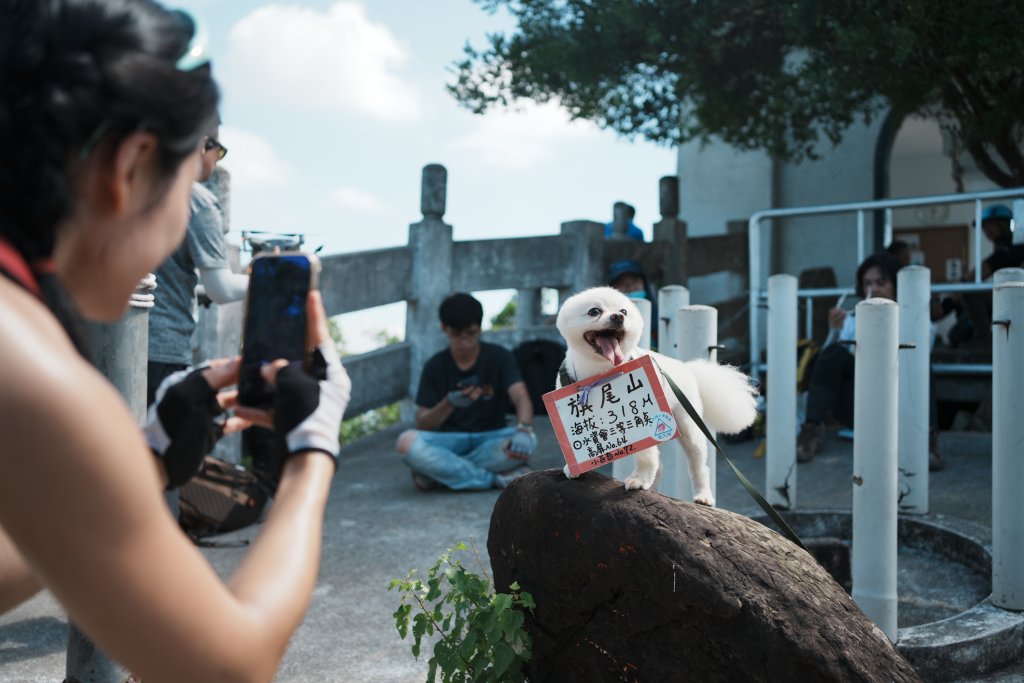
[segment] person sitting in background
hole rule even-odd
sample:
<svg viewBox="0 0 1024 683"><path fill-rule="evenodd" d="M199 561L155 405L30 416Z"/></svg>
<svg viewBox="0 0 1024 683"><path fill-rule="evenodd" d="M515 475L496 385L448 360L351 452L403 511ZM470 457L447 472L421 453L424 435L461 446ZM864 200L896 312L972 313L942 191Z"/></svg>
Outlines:
<svg viewBox="0 0 1024 683"><path fill-rule="evenodd" d="M968 292L943 298L940 303L933 307L933 318L946 315L954 310L957 314L957 321L948 336L952 346L959 346L967 342L984 346L990 342L991 332L992 301L990 292ZM993 252L981 262L981 280L989 280L994 273L1004 268L1024 266L1024 243L1013 243L1014 220L1012 211L1004 204L993 204L986 207L981 214L982 233L993 243ZM964 282L973 282L975 278L973 269L966 274Z"/></svg>
<svg viewBox="0 0 1024 683"><path fill-rule="evenodd" d="M815 359L808 390L806 416L797 439L797 461L803 463L810 462L821 450L824 442L826 421L831 416L848 428L852 428L854 420L854 390L855 356L850 346L843 342L853 342L856 338L856 313L837 306L829 311L830 338L835 337L835 341L826 345ZM900 265L896 257L887 252L881 252L865 259L858 268L856 274L856 295L862 298L879 297L895 301L897 278ZM936 409L933 391L930 409L929 470L938 470L945 466L937 447Z"/></svg>
<svg viewBox="0 0 1024 683"><path fill-rule="evenodd" d="M439 484L452 490L479 490L504 487L513 479L529 472L527 464L537 446L533 430L533 405L513 355L503 347L480 341L483 308L479 301L467 293L454 293L440 304L439 315L442 329L449 341L449 347L432 356L423 368L415 401L417 408L414 429L403 432L396 443L397 451L412 471L414 485L421 490L431 490ZM514 426L505 425L509 404L513 405L518 423Z"/></svg>
<svg viewBox="0 0 1024 683"><path fill-rule="evenodd" d="M905 241L901 240L894 240L886 247L885 251L895 257L901 267L911 265L912 255L912 251L909 244Z"/></svg>
<svg viewBox="0 0 1024 683"><path fill-rule="evenodd" d="M613 206L613 221L605 224L604 231L604 237L609 238L616 237L615 227L617 220L625 224L626 228L623 236L628 239L643 242L645 239L642 229L635 225L633 221L636 212L633 206L624 202L618 201Z"/></svg>
<svg viewBox="0 0 1024 683"><path fill-rule="evenodd" d="M1014 219L1012 211L1006 206L1002 204L994 204L985 208L982 213L982 230L986 238L993 242L993 252L981 262L982 280L988 280L996 271L1009 267L1021 267L1024 263L1024 243L1013 243ZM968 277L973 280L973 273Z"/></svg>

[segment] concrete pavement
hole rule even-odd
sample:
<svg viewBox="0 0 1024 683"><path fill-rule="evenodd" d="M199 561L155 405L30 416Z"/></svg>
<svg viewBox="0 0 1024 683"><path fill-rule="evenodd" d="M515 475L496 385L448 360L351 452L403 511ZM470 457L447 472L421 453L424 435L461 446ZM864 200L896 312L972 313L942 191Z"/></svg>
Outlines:
<svg viewBox="0 0 1024 683"><path fill-rule="evenodd" d="M394 427L346 446L332 493L325 526L325 544L319 581L304 623L295 636L276 679L278 683L335 682L409 682L425 680L426 659L413 660L408 643L398 638L391 615L399 603L397 594L386 591L390 579L404 577L411 568L426 570L443 551L459 541L475 542L485 563L489 516L500 490L468 493L418 492L412 485L409 473L392 449L401 427ZM0 682L49 683L63 679L66 625L62 611L46 593L0 618ZM943 433L939 441L947 463L946 470L931 475L931 518L962 520L987 535L991 516L991 437L988 433ZM850 509L851 502L852 443L830 436L825 449L813 462L799 466L798 509ZM718 466L719 506L753 516L761 513L722 462ZM753 458L756 441L722 445L733 460L762 491L765 461ZM562 460L549 425L538 428L539 448L533 464L535 470L561 466ZM221 575L228 575L245 549L212 548L202 550ZM989 681L1024 681L1024 669L1018 668L984 678ZM223 536L227 539L252 537L257 528ZM463 563L473 567L473 557L466 556Z"/></svg>

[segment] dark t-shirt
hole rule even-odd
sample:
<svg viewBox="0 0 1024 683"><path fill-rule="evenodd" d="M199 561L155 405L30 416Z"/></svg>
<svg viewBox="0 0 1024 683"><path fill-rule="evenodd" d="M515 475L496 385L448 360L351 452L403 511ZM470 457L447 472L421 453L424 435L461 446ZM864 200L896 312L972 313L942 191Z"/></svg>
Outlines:
<svg viewBox="0 0 1024 683"><path fill-rule="evenodd" d="M439 427L437 431L479 432L503 428L506 424L506 416L511 405L507 390L510 385L522 381L514 356L503 347L485 342L481 342L480 354L474 366L464 372L458 368L449 349L437 353L427 361L420 379L416 400L417 407L432 408L462 380L475 375L483 389L482 397L466 408L456 408L444 423Z"/></svg>
<svg viewBox="0 0 1024 683"><path fill-rule="evenodd" d="M995 244L993 252L985 261L993 273L1001 269L1009 267L1021 267L1024 263L1024 244L1014 243L1009 239Z"/></svg>

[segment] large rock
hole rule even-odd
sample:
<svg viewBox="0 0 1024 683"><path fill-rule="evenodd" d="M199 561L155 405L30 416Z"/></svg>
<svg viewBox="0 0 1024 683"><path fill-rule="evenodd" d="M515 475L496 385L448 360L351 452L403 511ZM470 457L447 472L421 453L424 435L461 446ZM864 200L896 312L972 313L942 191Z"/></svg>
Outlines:
<svg viewBox="0 0 1024 683"><path fill-rule="evenodd" d="M535 647L530 677L531 682L625 681L918 681L915 671L837 583L812 557L773 531L738 514L677 501L653 492L625 491L621 483L593 472L569 481L556 469L517 478L500 496L492 514L488 546L496 587L502 592L515 580L535 597L537 608L526 620Z"/></svg>

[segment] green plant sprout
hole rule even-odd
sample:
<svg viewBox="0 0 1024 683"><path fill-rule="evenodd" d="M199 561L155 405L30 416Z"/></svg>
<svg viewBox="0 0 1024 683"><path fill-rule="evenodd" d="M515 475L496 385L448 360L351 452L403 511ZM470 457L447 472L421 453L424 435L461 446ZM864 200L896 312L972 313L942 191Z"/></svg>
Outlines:
<svg viewBox="0 0 1024 683"><path fill-rule="evenodd" d="M412 653L418 660L424 636L438 636L428 663L427 681L431 683L439 679L444 683L486 682L519 683L526 680L521 668L532 658L531 639L523 628L524 618L523 608L532 610L535 606L532 596L513 582L509 587L510 593L495 593L492 582L481 562L474 543L473 552L483 576L468 571L454 554L468 549L462 541L440 556L427 573L426 581L415 578L416 570L411 570L405 578L391 581L388 590L398 589L402 596L400 605L393 615L399 635L404 640L411 630L413 636Z"/></svg>

